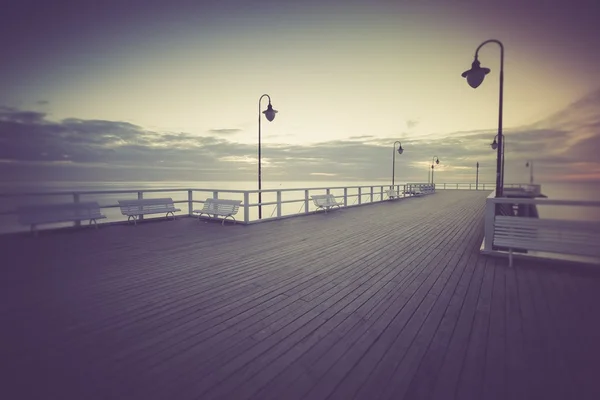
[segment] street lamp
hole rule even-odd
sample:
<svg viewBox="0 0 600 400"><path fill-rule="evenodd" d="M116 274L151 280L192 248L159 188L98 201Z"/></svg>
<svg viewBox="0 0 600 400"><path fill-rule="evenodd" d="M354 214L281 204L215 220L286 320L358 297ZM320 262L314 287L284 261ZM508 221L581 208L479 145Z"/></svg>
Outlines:
<svg viewBox="0 0 600 400"><path fill-rule="evenodd" d="M503 153L504 149L503 144L502 123L503 115L503 88L504 76L503 72L504 60L504 46L499 40L491 39L483 42L477 47L471 69L462 73L461 76L467 79L467 83L473 88L477 88L483 81L486 75L490 72L490 68L482 68L478 59L478 52L483 46L489 43L495 43L499 45L501 53L500 56L499 93L499 107L498 130L497 155L496 188L496 197L502 197L503 187L502 175L503 163Z"/></svg>
<svg viewBox="0 0 600 400"><path fill-rule="evenodd" d="M534 180L533 175L533 161L527 161L526 166L530 168L530 184L532 185Z"/></svg>
<svg viewBox="0 0 600 400"><path fill-rule="evenodd" d="M433 156L432 158L431 173L431 184L435 183L434 182L434 162L439 165L439 159L437 156Z"/></svg>
<svg viewBox="0 0 600 400"><path fill-rule="evenodd" d="M403 149L400 141L395 141L393 145L393 159L392 178L392 189L394 189L395 185L395 158L396 150L399 155L403 153ZM396 143L398 143L398 148L396 149Z"/></svg>
<svg viewBox="0 0 600 400"><path fill-rule="evenodd" d="M279 112L272 108L270 96L267 94L263 94L259 99L258 127L258 191L259 189L258 196L259 207L258 209L259 219L263 218L262 217L262 195L261 191L262 187L261 180L261 102L264 97L268 98L269 102L268 106L266 110L262 112L265 116L268 121L273 121L277 112Z"/></svg>

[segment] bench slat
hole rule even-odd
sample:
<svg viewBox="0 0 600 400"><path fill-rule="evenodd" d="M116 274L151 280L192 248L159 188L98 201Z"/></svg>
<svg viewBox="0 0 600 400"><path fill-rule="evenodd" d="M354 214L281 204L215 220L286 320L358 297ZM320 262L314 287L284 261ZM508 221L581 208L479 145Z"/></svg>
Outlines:
<svg viewBox="0 0 600 400"><path fill-rule="evenodd" d="M175 207L172 198L158 198L154 199L119 200L118 201L122 215L131 216L135 216L162 213L172 213L180 211L182 210Z"/></svg>
<svg viewBox="0 0 600 400"><path fill-rule="evenodd" d="M552 219L543 219L508 216L495 216L494 245L508 248L577 255L600 257L600 222L590 221L572 221Z"/></svg>
<svg viewBox="0 0 600 400"><path fill-rule="evenodd" d="M227 217L231 217L234 215L236 215L239 210L241 204L240 200L217 199L211 198L207 198L204 203L203 208L199 210L194 210L193 213Z"/></svg>
<svg viewBox="0 0 600 400"><path fill-rule="evenodd" d="M93 220L107 218L101 212L98 202L80 202L78 203L42 204L20 206L17 210L19 222L26 225L34 225L48 223L70 222L88 220Z"/></svg>
<svg viewBox="0 0 600 400"><path fill-rule="evenodd" d="M341 205L332 194L327 194L323 195L312 195L311 198L312 198L314 203L317 208L322 208L327 209L335 206L340 207Z"/></svg>

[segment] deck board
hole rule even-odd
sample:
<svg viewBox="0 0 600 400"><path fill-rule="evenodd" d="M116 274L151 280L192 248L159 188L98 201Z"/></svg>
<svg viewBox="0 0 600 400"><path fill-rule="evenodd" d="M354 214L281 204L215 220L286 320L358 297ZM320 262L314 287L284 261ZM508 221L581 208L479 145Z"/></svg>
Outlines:
<svg viewBox="0 0 600 400"><path fill-rule="evenodd" d="M135 226L119 225L41 233L39 237L9 235L0 237L0 246L4 259L0 293L1 338L2 380L1 398L222 399L438 399L598 398L600 386L596 378L600 328L596 310L600 300L600 274L576 265L547 265L541 261L519 261L510 269L506 259L485 257L478 252L483 233L483 206L488 193L471 191L442 191L430 196L393 201L247 226L224 226L183 217L175 221L148 221Z"/></svg>

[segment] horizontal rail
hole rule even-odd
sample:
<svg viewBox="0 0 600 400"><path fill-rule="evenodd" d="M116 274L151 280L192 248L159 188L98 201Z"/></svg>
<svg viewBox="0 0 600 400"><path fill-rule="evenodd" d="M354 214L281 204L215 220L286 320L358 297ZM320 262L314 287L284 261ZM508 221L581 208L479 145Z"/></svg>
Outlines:
<svg viewBox="0 0 600 400"><path fill-rule="evenodd" d="M600 207L600 201L567 200L552 199L542 198L489 198L487 201L498 204L521 204L544 205L555 205L585 207Z"/></svg>
<svg viewBox="0 0 600 400"><path fill-rule="evenodd" d="M565 238L564 242L575 239L577 235L590 233L596 236L594 243L600 243L600 232L598 228L600 221L600 213L589 212L589 208L600 208L600 201L570 200L556 200L544 198L495 198L493 192L486 200L486 206L484 214L484 239L480 251L485 254L498 255L508 254L510 259L509 264L512 265L512 252L510 248L507 254L506 247L499 247L494 244L496 234L506 236L506 232L510 233L510 241L515 244L516 249L525 250L525 255L521 254L517 256L533 256L564 261L571 261L598 264L600 260L593 260L583 251L581 246L571 246L567 249L557 245L549 247L543 251L544 241L549 239L547 235L536 236L537 241L528 241L523 238L512 228L507 230L501 227L502 217L498 204L505 204L512 207L503 210L502 214L508 213L509 217L518 218L521 225L534 224L531 226L542 227L550 224L563 234L570 236ZM538 219L538 206L543 208L548 205L548 210L552 210L545 219L540 211ZM528 205L527 210L521 211L520 205ZM594 227L590 232L589 225ZM572 254L576 258L569 258ZM537 217L531 217L527 215L534 215ZM534 212L530 214L532 207ZM582 212L583 207L587 210Z"/></svg>
<svg viewBox="0 0 600 400"><path fill-rule="evenodd" d="M249 190L202 188L165 188L98 190L74 190L40 191L0 193L0 233L4 232L7 225L12 224L12 231L27 230L16 222L17 209L21 205L30 203L63 202L61 196L69 197L73 203L90 200L97 201L108 218L102 220L102 224L127 221L117 210L120 206L116 202L115 195L124 195L122 197L142 199L148 194L159 193L169 193L174 202L179 205L187 203L188 208L182 207L182 212L193 216L194 204L203 204L205 198L225 198L230 196L241 201L240 212L244 216L238 220L242 223L259 222L317 212L310 195L325 193L332 194L346 207L355 206L379 202L387 201L387 189L395 190L401 197L411 197L411 193L405 193L428 183L411 183L390 185L385 182L371 185L324 186ZM270 208L265 215L276 213L276 217L258 219L258 210L260 206ZM447 184L456 188L476 190L476 184L462 183ZM481 189L490 184L480 183L477 188ZM258 193L262 193L262 203L257 201ZM160 216L144 216L151 219ZM436 188L440 188L442 184L435 184ZM298 211L298 203L303 204ZM8 224L3 223L8 220Z"/></svg>

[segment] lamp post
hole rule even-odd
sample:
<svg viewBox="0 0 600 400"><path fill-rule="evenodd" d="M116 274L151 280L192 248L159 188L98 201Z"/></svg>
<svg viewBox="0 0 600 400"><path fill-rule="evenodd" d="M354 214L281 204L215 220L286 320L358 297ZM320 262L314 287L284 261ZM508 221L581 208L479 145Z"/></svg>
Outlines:
<svg viewBox="0 0 600 400"><path fill-rule="evenodd" d="M429 183L433 184L434 182L434 162L439 165L439 159L437 156L433 156L432 158L431 173L431 182Z"/></svg>
<svg viewBox="0 0 600 400"><path fill-rule="evenodd" d="M483 81L486 75L490 72L490 68L482 68L478 59L478 52L483 46L489 43L497 43L500 47L500 63L499 86L499 107L498 130L497 162L496 179L496 197L502 197L503 187L502 175L503 163L502 161L504 148L503 147L502 121L503 117L503 90L504 76L503 72L504 62L504 46L499 40L491 39L483 42L477 47L471 69L462 73L462 77L466 78L469 85L473 88L477 88Z"/></svg>
<svg viewBox="0 0 600 400"><path fill-rule="evenodd" d="M396 150L399 155L403 153L403 149L400 141L395 141L393 145L393 158L392 177L392 190L395 190L395 158ZM398 143L398 148L396 149L396 143Z"/></svg>
<svg viewBox="0 0 600 400"><path fill-rule="evenodd" d="M270 95L264 93L259 99L258 127L258 191L258 199L259 205L258 211L259 219L262 219L262 195L261 191L262 187L261 177L261 102L264 97L268 98L269 102L268 106L266 110L262 112L265 116L268 121L273 121L277 112L279 112L272 108Z"/></svg>
<svg viewBox="0 0 600 400"><path fill-rule="evenodd" d="M479 162L477 162L476 165L476 190L478 190L478 178L479 166Z"/></svg>
<svg viewBox="0 0 600 400"><path fill-rule="evenodd" d="M532 185L534 180L533 175L533 161L527 161L526 166L527 167L529 167L530 171L530 184Z"/></svg>
<svg viewBox="0 0 600 400"><path fill-rule="evenodd" d="M503 189L504 181L504 169L505 157L504 159L505 151L505 140L503 140L502 147L503 145L502 152L501 167L501 171L500 180L501 186ZM497 150L498 148L498 142L495 140L499 137L496 134L493 141L490 145L493 150Z"/></svg>

